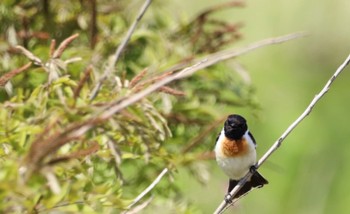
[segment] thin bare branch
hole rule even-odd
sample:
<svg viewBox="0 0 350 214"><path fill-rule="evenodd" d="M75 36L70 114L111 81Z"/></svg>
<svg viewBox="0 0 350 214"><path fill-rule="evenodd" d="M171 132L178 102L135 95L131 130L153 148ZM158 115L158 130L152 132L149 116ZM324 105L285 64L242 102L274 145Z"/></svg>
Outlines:
<svg viewBox="0 0 350 214"><path fill-rule="evenodd" d="M126 208L129 209L137 203L149 192L157 185L165 174L169 171L168 168L164 168L162 171L152 183L139 195L135 198L131 204Z"/></svg>
<svg viewBox="0 0 350 214"><path fill-rule="evenodd" d="M111 62L110 62L108 67L106 69L95 87L92 91L90 98L90 100L93 100L97 95L103 83L107 78L113 71L114 67L118 60L120 56L130 39L137 25L138 24L145 13L150 4L151 4L152 0L145 0L145 1L140 10L138 15L130 27L126 35L121 43L118 47Z"/></svg>
<svg viewBox="0 0 350 214"><path fill-rule="evenodd" d="M294 121L270 148L265 154L261 157L256 166L256 168L259 168L272 154L274 152L282 145L282 143L289 134L296 128L298 124L302 121L309 115L316 104L328 91L334 81L344 69L350 62L350 54L346 59L338 68L323 88L314 98L302 114ZM232 197L233 198L251 176L251 172L248 172L240 181L230 193ZM229 206L228 205L224 200L219 206L214 213L217 214L224 212Z"/></svg>

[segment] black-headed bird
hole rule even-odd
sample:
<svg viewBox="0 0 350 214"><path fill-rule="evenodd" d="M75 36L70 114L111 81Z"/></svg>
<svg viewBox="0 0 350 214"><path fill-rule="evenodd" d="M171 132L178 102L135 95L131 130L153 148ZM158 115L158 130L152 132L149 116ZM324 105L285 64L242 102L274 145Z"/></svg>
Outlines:
<svg viewBox="0 0 350 214"><path fill-rule="evenodd" d="M262 175L257 172L255 167L256 163L256 142L253 136L249 131L246 120L241 115L233 114L228 116L227 120L225 121L224 126L216 141L215 152L217 162L220 167L229 178L229 183L228 192L224 199L228 203L232 202L230 192L245 175L250 171L253 173L251 177L238 192L233 199L238 198L248 192L253 188L259 188L268 183L268 182Z"/></svg>

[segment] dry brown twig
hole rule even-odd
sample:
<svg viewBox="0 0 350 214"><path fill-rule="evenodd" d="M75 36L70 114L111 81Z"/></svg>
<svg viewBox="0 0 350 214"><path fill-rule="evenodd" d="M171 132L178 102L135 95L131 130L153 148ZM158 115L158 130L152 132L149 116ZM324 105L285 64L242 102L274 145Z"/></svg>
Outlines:
<svg viewBox="0 0 350 214"><path fill-rule="evenodd" d="M350 54L346 59L338 68L328 81L321 91L318 93L307 107L303 113L294 121L278 139L262 157L261 157L256 166L257 170L272 154L272 153L276 151L282 144L282 143L289 134L296 128L298 124L302 121L309 115L316 104L328 91L333 82L350 62ZM248 172L240 181L230 193L232 197L230 198L233 198L237 193L250 178L252 174L251 172ZM225 200L219 205L219 206L214 213L214 214L218 214L222 213L229 207Z"/></svg>
<svg viewBox="0 0 350 214"><path fill-rule="evenodd" d="M52 57L53 58L60 58L64 51L70 43L72 43L79 35L80 34L75 34L71 36L66 39L62 42L60 44L58 48L53 52Z"/></svg>
<svg viewBox="0 0 350 214"><path fill-rule="evenodd" d="M30 62L25 65L19 68L13 70L5 74L0 77L0 87L4 87L9 80L18 74L24 71L29 68L32 64L31 62Z"/></svg>
<svg viewBox="0 0 350 214"><path fill-rule="evenodd" d="M147 74L148 68L146 68L144 69L136 75L135 76L133 79L132 78L129 84L129 88L133 88L136 84L138 84L143 77Z"/></svg>
<svg viewBox="0 0 350 214"><path fill-rule="evenodd" d="M185 92L171 88L172 87L163 86L161 87L160 87L158 91L162 92L176 96L184 96L185 94Z"/></svg>

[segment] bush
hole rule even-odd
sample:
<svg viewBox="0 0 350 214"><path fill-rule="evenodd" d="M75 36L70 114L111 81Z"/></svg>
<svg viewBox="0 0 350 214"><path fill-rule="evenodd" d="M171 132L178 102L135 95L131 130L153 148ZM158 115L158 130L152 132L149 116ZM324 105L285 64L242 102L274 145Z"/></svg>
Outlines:
<svg viewBox="0 0 350 214"><path fill-rule="evenodd" d="M230 3L211 8L191 19L175 16L173 6L159 1L154 1L137 27L116 63L115 49L121 44L141 5L127 1L18 1L4 0L0 6L0 31L5 33L0 36L0 69L3 73L0 80L0 85L4 88L1 92L0 123L0 168L0 210L5 213L46 212L54 211L95 213L120 212L134 205L133 200L162 172L168 173L152 191L153 197L147 196L141 199L147 206L150 200L173 201L171 209L182 210L193 208L179 196L185 191L177 188L173 175L180 168L185 168L195 175L200 182L205 182L206 178L198 165L206 164L205 160L213 157L211 153L216 136L211 133L216 130L226 113L238 106L257 107L252 98L253 90L228 64L218 64L210 67L184 81L177 81L161 87L149 96L145 96L135 102L124 105L125 101L192 64L199 57L205 54L214 53L240 38L240 24L226 22L213 18L210 14L227 7L242 6L238 3Z"/></svg>

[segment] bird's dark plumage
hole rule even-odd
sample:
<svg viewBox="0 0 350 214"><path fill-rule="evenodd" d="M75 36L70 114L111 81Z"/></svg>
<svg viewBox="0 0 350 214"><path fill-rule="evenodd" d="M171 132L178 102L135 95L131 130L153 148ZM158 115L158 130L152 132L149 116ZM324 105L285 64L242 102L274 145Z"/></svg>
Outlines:
<svg viewBox="0 0 350 214"><path fill-rule="evenodd" d="M256 163L256 142L252 134L249 132L246 120L241 115L233 114L228 116L223 129L216 140L215 152L217 161L219 165L230 178L229 182L228 193L229 193L252 167L254 170L251 177L238 192L233 199L238 198L250 191L253 188L259 188L268 183L268 181L260 174L256 171L254 167Z"/></svg>
<svg viewBox="0 0 350 214"><path fill-rule="evenodd" d="M268 182L259 172L255 171L252 176L250 180L245 183L244 185L238 192L233 199L239 198L240 197L248 192L253 188L260 188L264 186L266 184L268 184ZM231 179L229 181L228 193L230 193L237 184L238 184L239 180L235 180Z"/></svg>

